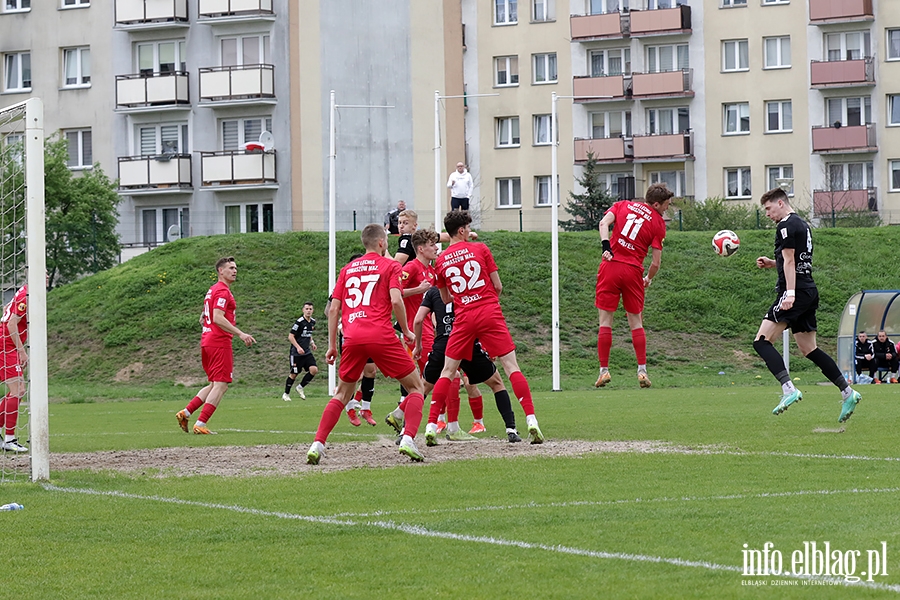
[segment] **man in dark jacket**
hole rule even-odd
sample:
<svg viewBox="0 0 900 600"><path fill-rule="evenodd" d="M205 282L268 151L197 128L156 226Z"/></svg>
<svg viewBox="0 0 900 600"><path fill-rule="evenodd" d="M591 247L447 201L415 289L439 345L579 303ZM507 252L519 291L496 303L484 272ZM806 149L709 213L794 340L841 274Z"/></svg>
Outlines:
<svg viewBox="0 0 900 600"><path fill-rule="evenodd" d="M880 378L883 383L897 383L897 373L900 368L900 357L897 355L895 346L887 336L886 331L882 330L877 333L877 338L872 344L874 351L876 369L879 373L886 372L886 375Z"/></svg>
<svg viewBox="0 0 900 600"><path fill-rule="evenodd" d="M864 369L869 371L869 377L874 378L876 368L875 357L875 353L872 342L868 340L867 335L864 331L859 331L855 346L855 372L858 377Z"/></svg>

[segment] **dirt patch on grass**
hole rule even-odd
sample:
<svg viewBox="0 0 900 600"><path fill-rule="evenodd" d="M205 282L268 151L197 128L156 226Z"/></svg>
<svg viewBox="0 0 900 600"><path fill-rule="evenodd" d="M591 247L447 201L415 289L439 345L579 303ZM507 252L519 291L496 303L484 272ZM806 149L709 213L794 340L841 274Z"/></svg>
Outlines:
<svg viewBox="0 0 900 600"><path fill-rule="evenodd" d="M201 475L234 476L287 475L311 472L328 472L359 468L383 468L417 465L399 453L393 438L384 437L372 442L353 442L328 445L325 455L318 466L306 465L307 445L266 445L247 447L184 447L84 453L51 453L51 470L112 470L131 474L170 477ZM537 446L526 442L511 444L504 439L486 438L471 442L441 442L438 447L426 448L423 441L417 442L425 457L425 464L478 458L537 457L561 457L600 453L706 453L709 449L682 447L659 441L601 441L551 440Z"/></svg>
<svg viewBox="0 0 900 600"><path fill-rule="evenodd" d="M141 362L135 362L119 370L114 377L114 381L121 383L122 382L129 382L133 378L139 378L144 368L144 364Z"/></svg>

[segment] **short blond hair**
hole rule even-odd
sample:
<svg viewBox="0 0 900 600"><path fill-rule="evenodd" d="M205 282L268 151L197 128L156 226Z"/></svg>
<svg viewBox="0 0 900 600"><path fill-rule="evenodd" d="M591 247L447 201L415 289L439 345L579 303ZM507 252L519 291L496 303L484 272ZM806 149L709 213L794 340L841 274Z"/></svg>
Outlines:
<svg viewBox="0 0 900 600"><path fill-rule="evenodd" d="M417 213L413 210L409 209L410 210L404 210L399 213L398 218L402 218L405 217L412 221L412 222L417 223L418 217Z"/></svg>

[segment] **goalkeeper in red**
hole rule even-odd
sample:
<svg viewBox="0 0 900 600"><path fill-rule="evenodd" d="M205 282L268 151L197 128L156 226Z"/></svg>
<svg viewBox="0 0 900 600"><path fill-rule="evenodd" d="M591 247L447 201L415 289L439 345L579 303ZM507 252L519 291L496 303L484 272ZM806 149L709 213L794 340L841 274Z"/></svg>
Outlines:
<svg viewBox="0 0 900 600"><path fill-rule="evenodd" d="M610 383L609 359L612 342L612 322L621 298L627 317L638 365L637 376L641 388L649 388L651 383L646 371L646 336L643 328L642 315L646 290L659 270L666 227L663 217L674 194L663 184L652 184L647 192L645 201L619 201L607 210L599 225L602 248L602 258L598 271L595 298L595 305L599 311L598 352L600 372L594 387L602 387ZM645 275L643 264L648 252L652 248L651 264Z"/></svg>

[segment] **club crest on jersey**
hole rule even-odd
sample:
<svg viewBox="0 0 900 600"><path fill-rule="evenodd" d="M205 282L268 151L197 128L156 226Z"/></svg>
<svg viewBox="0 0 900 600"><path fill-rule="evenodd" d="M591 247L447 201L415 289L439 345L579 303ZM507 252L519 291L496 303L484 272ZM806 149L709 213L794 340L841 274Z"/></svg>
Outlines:
<svg viewBox="0 0 900 600"><path fill-rule="evenodd" d="M408 272L404 271L401 275L401 281L404 281L408 279L410 275L409 274Z"/></svg>
<svg viewBox="0 0 900 600"><path fill-rule="evenodd" d="M24 312L26 309L26 303L23 301L18 304L17 309L20 312Z"/></svg>

